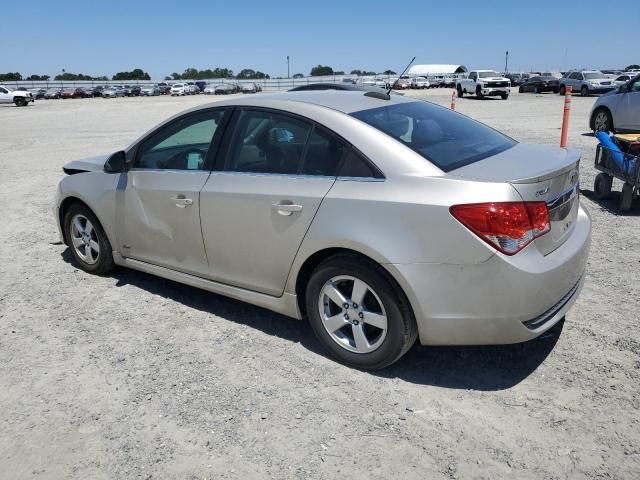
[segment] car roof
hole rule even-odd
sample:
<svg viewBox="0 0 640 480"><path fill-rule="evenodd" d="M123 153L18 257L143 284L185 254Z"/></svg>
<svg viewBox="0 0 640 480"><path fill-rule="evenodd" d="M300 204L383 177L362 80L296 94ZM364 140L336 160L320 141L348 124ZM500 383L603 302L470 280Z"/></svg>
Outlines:
<svg viewBox="0 0 640 480"><path fill-rule="evenodd" d="M318 90L314 91L303 91L270 93L248 98L242 97L208 104L195 108L195 110L223 105L232 105L263 106L267 108L273 108L274 103L283 102L283 108L290 102L309 104L324 107L347 114L359 111L402 103L408 103L418 101L414 99L410 99L399 95L390 95L390 100L384 100L365 95L368 92L358 91L330 90Z"/></svg>

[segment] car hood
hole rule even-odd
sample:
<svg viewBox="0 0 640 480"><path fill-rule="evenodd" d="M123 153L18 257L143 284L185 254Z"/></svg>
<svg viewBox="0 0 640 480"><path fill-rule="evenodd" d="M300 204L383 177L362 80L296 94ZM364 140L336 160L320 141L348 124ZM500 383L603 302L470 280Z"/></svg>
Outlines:
<svg viewBox="0 0 640 480"><path fill-rule="evenodd" d="M565 170L569 170L580 160L580 154L577 149L540 145L516 144L515 146L496 155L449 172L448 175L474 180L495 182L526 183L540 182L552 177Z"/></svg>
<svg viewBox="0 0 640 480"><path fill-rule="evenodd" d="M102 155L80 159L69 162L63 166L63 170L67 173L74 172L72 173L103 171L105 162L106 162L110 155Z"/></svg>

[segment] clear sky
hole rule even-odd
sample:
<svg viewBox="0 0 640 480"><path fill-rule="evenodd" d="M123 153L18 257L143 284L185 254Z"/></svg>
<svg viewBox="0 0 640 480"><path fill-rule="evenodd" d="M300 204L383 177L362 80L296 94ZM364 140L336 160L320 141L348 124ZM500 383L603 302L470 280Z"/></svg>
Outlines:
<svg viewBox="0 0 640 480"><path fill-rule="evenodd" d="M505 50L509 50L509 70L556 70L572 68L621 68L640 61L637 34L640 23L640 8L632 2L516 0L498 2L485 0L448 2L414 1L285 0L135 1L110 0L101 2L66 0L60 1L0 1L0 73L18 71L25 77L32 74L56 74L63 70L95 76L108 75L141 67L156 79L188 67L203 68L227 67L237 72L244 68L260 70L274 77L287 75L286 55L291 57L291 73L308 74L313 65L330 65L336 70L366 69L379 72L389 69L400 71L415 54L417 63L440 63L463 64L470 68L504 68Z"/></svg>

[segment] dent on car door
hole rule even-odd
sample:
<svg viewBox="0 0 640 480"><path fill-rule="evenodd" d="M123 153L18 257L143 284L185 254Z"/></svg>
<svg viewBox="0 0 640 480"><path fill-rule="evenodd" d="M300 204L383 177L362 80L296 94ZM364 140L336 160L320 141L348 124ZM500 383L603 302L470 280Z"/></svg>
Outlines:
<svg viewBox="0 0 640 480"><path fill-rule="evenodd" d="M345 150L345 144L334 135L300 118L267 110L244 109L236 112L225 152L224 166L211 174L201 194L201 212L203 235L210 266L210 275L213 280L276 296L282 295L291 264L322 200L335 182L337 168Z"/></svg>
<svg viewBox="0 0 640 480"><path fill-rule="evenodd" d="M124 256L200 276L208 277L208 266L200 224L200 192L209 176L225 120L225 109L214 109L184 116L161 128L142 141L137 148L132 165L118 189L116 200L119 250Z"/></svg>

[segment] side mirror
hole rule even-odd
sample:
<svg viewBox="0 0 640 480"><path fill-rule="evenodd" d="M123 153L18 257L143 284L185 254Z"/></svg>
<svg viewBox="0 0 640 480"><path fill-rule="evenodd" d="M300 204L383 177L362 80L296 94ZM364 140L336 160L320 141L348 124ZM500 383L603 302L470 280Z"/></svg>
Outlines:
<svg viewBox="0 0 640 480"><path fill-rule="evenodd" d="M119 151L114 153L109 157L105 163L104 167L104 171L108 173L118 173L126 171L126 156L124 151Z"/></svg>

